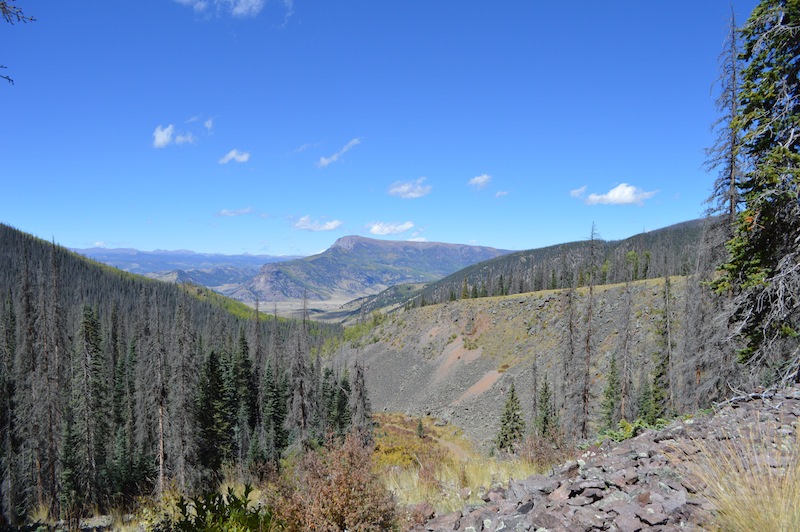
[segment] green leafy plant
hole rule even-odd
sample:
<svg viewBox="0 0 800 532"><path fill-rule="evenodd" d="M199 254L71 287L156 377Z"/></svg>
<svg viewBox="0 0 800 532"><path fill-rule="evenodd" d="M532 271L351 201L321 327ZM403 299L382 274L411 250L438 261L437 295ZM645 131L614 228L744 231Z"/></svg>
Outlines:
<svg viewBox="0 0 800 532"><path fill-rule="evenodd" d="M228 487L226 495L211 492L195 496L187 499L181 495L176 502L174 511L165 511L152 527L153 531L204 531L212 532L235 531L270 531L279 529L279 525L271 510L251 503L250 498L253 488L249 484L244 487L243 495L239 496L232 487Z"/></svg>

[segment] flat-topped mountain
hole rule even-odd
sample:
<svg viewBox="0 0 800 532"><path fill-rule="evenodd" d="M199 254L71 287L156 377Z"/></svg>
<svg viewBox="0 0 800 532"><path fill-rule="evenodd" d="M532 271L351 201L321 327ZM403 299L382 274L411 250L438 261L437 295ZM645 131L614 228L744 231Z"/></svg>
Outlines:
<svg viewBox="0 0 800 532"><path fill-rule="evenodd" d="M306 298L312 301L327 301L334 300L344 302L367 295L378 293L393 285L434 281L470 265L506 254L510 251L487 247L431 242L391 241L373 239L357 236L347 236L337 240L327 251L309 257L278 263L264 264L258 274L229 295L243 301L271 301L278 302Z"/></svg>

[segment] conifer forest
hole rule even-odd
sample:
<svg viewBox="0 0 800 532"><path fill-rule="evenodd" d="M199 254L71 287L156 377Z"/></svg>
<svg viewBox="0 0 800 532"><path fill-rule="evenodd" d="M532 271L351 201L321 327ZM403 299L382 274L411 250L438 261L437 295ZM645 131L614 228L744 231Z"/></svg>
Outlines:
<svg viewBox="0 0 800 532"><path fill-rule="evenodd" d="M304 304L301 318L279 318L277 309L246 305L197 284L159 281L107 266L9 225L0 224L0 529L23 529L47 518L67 529L76 529L79 518L115 512L132 513L169 499L196 528L221 529L197 523L222 508L252 517L247 498L253 488L269 492L255 522L238 529L303 530L386 530L421 524L439 514L421 503L398 510L399 470L410 467L441 496L449 484L434 477L449 455L468 454L448 416L490 388L495 395L480 400L501 413L489 423L470 412L476 427L501 427L482 439L492 447L486 461L523 455L545 473L566 456L565 449L595 444L595 438L626 439L642 428L663 428L667 420L708 408L736 391L794 386L800 384L800 0L761 0L741 27L733 18L718 60L716 143L706 149L710 194L705 217L618 241L604 241L593 224L585 240L534 250L500 253L430 282L399 285L350 303L351 322L315 321ZM334 265L328 257L309 272L356 271L358 260ZM0 2L6 22L29 20L13 2ZM473 363L483 371L473 380L448 381L449 376ZM374 413L375 394L411 408ZM232 488L225 497L209 495L235 483L246 485L243 504ZM437 411L430 406L444 387L454 397ZM426 384L429 399L422 405L405 400ZM458 502L474 502L477 491L455 490ZM452 477L466 479L468 467L462 463ZM370 264L358 276L380 285L371 276ZM160 522L154 530L187 529ZM275 518L266 527L264 514L275 510ZM483 489L481 503L495 500ZM489 329L502 339L487 341Z"/></svg>

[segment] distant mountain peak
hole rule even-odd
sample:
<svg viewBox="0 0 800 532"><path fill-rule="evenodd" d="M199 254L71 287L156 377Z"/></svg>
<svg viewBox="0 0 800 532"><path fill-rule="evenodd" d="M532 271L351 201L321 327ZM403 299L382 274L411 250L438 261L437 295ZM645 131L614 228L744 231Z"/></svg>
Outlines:
<svg viewBox="0 0 800 532"><path fill-rule="evenodd" d="M362 242L369 239L355 235L349 235L337 239L331 247L331 249L336 248L347 250L347 251L351 251L357 243Z"/></svg>

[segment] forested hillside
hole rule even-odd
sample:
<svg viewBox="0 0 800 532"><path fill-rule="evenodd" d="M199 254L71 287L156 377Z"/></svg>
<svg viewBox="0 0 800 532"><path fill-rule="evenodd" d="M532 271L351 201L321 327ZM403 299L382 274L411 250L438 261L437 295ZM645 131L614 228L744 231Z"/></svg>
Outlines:
<svg viewBox="0 0 800 532"><path fill-rule="evenodd" d="M454 300L524 293L542 290L585 286L591 283L600 285L686 274L697 271L700 254L709 254L707 238L714 227L719 225L719 219L693 220L637 235L618 241L603 241L594 229L587 240L510 253L466 267L441 279L422 285L395 286L380 294L352 302L349 307L358 307L353 311L367 314L375 310L403 306L407 308ZM710 270L714 267L707 262L701 266Z"/></svg>
<svg viewBox="0 0 800 532"><path fill-rule="evenodd" d="M53 515L76 515L88 508L102 511L111 504L126 506L139 494L162 493L168 484L186 493L217 484L223 467L242 473L268 470L288 445L300 445L331 430L345 431L349 425L349 378L310 364L312 351L327 338L341 334L338 327L258 316L253 310L202 288L156 282L95 263L64 249L1 224L0 241L0 455L2 513L0 524L19 523L37 509ZM327 395L340 393L339 402L322 400L322 385Z"/></svg>

